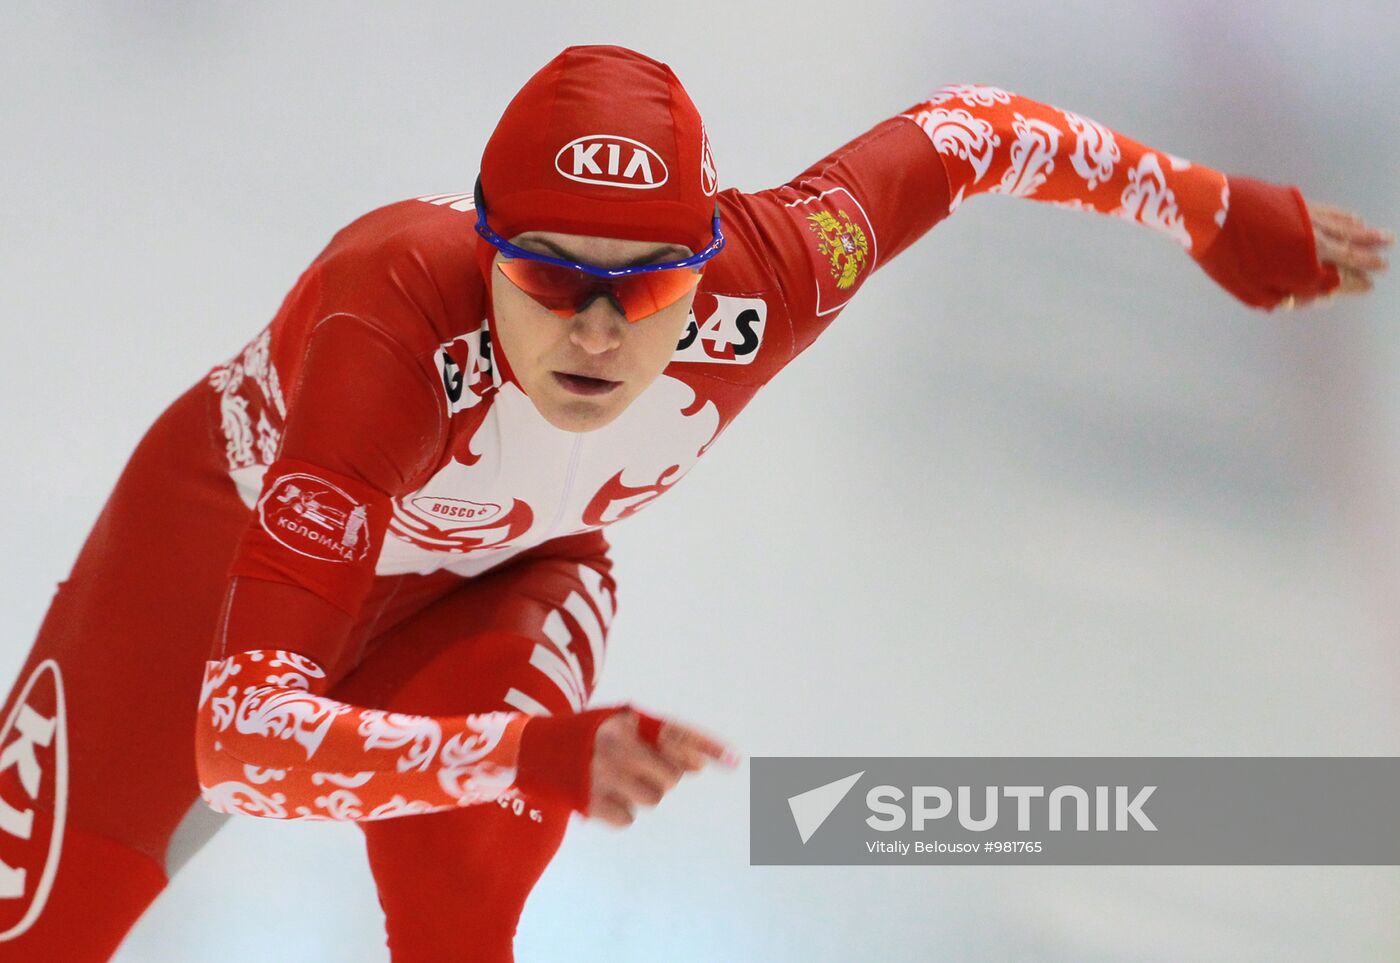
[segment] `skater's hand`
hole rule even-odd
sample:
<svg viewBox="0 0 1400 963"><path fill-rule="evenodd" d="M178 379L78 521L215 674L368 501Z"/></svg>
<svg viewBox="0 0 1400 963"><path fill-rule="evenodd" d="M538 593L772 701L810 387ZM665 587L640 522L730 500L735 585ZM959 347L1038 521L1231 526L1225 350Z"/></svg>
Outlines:
<svg viewBox="0 0 1400 963"><path fill-rule="evenodd" d="M696 772L718 761L732 769L739 763L737 754L710 736L677 722L663 720L654 747L639 729L640 715L630 710L609 717L597 730L591 765L590 804L586 815L619 827L630 825L635 820L635 808L641 806L654 807L679 781L686 772Z"/></svg>
<svg viewBox="0 0 1400 963"><path fill-rule="evenodd" d="M1372 290L1372 273L1389 267L1381 252L1393 245L1394 235L1366 224L1359 216L1337 206L1309 201L1298 187L1231 173L1221 198L1228 196L1228 210L1217 236L1200 251L1191 250L1191 256L1218 285L1247 306L1273 312L1328 300L1339 294L1359 295Z"/></svg>
<svg viewBox="0 0 1400 963"><path fill-rule="evenodd" d="M1339 294L1362 294L1373 289L1371 273L1388 269L1388 261L1381 253L1395 242L1393 233L1368 226L1357 214L1332 205L1309 202L1304 199L1312 224L1319 263L1336 265L1341 283L1331 291L1318 297L1286 299L1282 307L1291 308L1329 300Z"/></svg>

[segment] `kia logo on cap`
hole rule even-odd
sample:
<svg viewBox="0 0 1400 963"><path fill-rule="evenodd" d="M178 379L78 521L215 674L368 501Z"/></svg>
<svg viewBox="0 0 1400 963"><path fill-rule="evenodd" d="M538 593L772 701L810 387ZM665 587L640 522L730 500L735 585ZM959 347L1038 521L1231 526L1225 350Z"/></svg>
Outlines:
<svg viewBox="0 0 1400 963"><path fill-rule="evenodd" d="M641 142L617 135L591 134L576 139L568 143L556 154L555 169L564 177L577 182L633 189L650 189L660 187L668 180L668 169L658 153Z"/></svg>

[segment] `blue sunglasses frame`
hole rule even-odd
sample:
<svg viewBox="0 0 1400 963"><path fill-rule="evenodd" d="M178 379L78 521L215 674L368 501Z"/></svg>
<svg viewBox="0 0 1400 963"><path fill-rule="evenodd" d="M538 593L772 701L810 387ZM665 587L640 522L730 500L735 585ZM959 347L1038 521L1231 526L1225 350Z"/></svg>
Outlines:
<svg viewBox="0 0 1400 963"><path fill-rule="evenodd" d="M576 270L594 277L609 279L659 271L698 267L714 257L725 247L726 240L720 228L719 206L716 202L712 223L713 238L707 246L697 253L678 261L618 268L604 268L550 256L516 246L493 230L488 224L480 178L478 177L474 190L474 202L477 213L476 232L508 258L517 258L548 263Z"/></svg>

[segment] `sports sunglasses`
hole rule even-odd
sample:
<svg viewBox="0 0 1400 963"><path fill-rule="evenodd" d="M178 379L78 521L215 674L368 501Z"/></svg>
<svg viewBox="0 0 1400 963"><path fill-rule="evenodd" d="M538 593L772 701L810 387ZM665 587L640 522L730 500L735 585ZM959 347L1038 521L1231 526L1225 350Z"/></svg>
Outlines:
<svg viewBox="0 0 1400 963"><path fill-rule="evenodd" d="M720 227L718 203L712 219L712 241L698 253L678 261L619 268L603 268L545 255L516 246L495 232L488 224L481 182L478 176L474 193L477 221L475 228L479 235L503 254L505 259L496 265L511 283L556 315L567 319L580 311L600 293L608 296L619 306L627 321L636 322L679 301L698 284L704 264L723 249L726 242Z"/></svg>

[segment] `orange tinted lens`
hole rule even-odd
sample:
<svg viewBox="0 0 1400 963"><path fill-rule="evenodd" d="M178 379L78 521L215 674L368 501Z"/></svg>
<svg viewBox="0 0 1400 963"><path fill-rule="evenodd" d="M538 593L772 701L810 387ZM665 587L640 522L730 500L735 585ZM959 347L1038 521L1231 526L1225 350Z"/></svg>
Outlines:
<svg viewBox="0 0 1400 963"><path fill-rule="evenodd" d="M499 260L498 266L503 274L521 290L545 307L558 313L572 314L583 296L595 287L595 281L581 272L560 266L521 258Z"/></svg>
<svg viewBox="0 0 1400 963"><path fill-rule="evenodd" d="M543 306L560 316L569 317L598 289L611 289L629 322L635 322L675 303L688 293L698 284L701 275L695 270L684 268L642 273L611 280L596 278L570 268L522 258L497 261L501 272L516 286Z"/></svg>
<svg viewBox="0 0 1400 963"><path fill-rule="evenodd" d="M614 282L615 293L623 308L628 321L634 322L657 312L675 303L691 291L699 283L700 273L687 267L668 270L651 272L625 277Z"/></svg>

